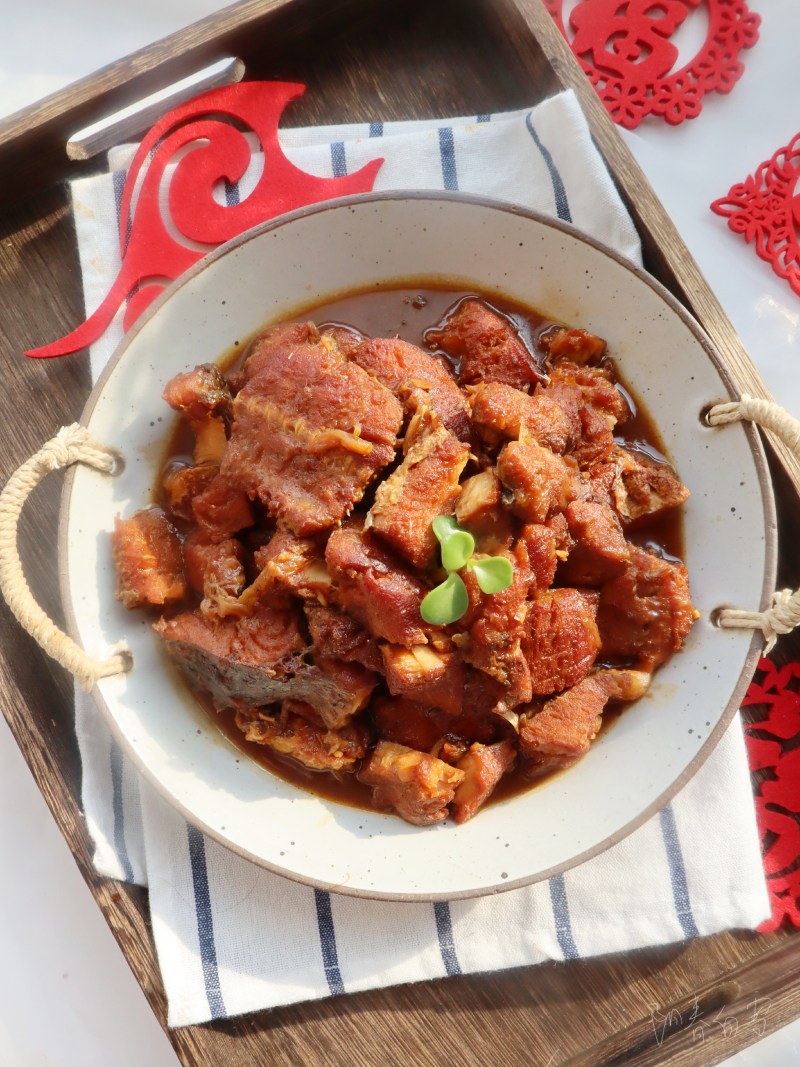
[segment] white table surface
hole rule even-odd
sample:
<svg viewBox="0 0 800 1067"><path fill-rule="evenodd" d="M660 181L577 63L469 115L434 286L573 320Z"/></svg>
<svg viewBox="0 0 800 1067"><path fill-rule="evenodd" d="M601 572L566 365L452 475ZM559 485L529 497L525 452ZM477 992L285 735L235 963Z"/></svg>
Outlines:
<svg viewBox="0 0 800 1067"><path fill-rule="evenodd" d="M178 1061L86 887L6 725L0 715L0 855L5 857L0 878L0 941L4 965L0 970L0 1067L176 1067ZM626 137L775 396L800 418L800 299L707 207L800 130L800 101L796 80L800 35L800 4L795 0L751 0L750 7L762 14L761 39L744 57L746 71L732 95L707 97L701 116L676 128L650 121ZM226 5L212 0L144 0L125 7L102 0L0 0L0 118L117 59ZM800 1020L726 1061L727 1067L783 1067L800 1062ZM682 55L690 55L704 32L702 12L688 19L681 32Z"/></svg>

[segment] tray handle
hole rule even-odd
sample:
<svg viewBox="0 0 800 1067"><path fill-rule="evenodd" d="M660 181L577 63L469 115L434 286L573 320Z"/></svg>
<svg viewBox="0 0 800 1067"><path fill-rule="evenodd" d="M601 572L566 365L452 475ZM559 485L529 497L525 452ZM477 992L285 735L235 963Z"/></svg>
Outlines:
<svg viewBox="0 0 800 1067"><path fill-rule="evenodd" d="M12 474L0 495L0 591L18 621L46 653L72 674L85 690L90 690L99 679L127 672L133 663L130 653L120 647L107 659L99 660L89 655L55 624L37 603L30 590L24 575L17 545L18 524L26 499L47 474L79 462L111 475L119 463L117 454L93 440L86 429L77 423L63 428Z"/></svg>
<svg viewBox="0 0 800 1067"><path fill-rule="evenodd" d="M705 420L709 426L717 427L741 421L749 421L772 433L786 445L796 457L800 454L800 422L774 402L745 394L737 401L716 404L705 410ZM783 589L774 591L772 605L762 612L725 607L718 610L715 620L719 626L726 628L760 629L765 639L765 653L769 653L775 645L778 636L789 633L800 624L800 590Z"/></svg>

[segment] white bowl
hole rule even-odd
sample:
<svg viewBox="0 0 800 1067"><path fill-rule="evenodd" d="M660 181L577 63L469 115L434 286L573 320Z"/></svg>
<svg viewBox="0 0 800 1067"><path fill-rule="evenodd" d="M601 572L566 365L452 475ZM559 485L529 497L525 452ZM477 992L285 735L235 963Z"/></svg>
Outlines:
<svg viewBox="0 0 800 1067"><path fill-rule="evenodd" d="M740 424L712 431L700 421L703 406L738 395L701 329L656 281L615 254L562 223L488 201L448 194L403 194L348 198L295 212L252 230L214 252L173 285L129 333L87 402L82 420L96 439L122 450L126 463L120 477L109 478L85 468L74 469L65 486L60 535L63 592L70 631L86 650L99 655L123 641L134 655L131 673L99 682L94 696L119 742L145 776L193 823L229 848L282 875L344 893L404 900L452 899L497 892L550 876L610 847L664 805L707 758L738 706L762 645L759 635L715 628L710 614L721 605L764 609L773 588L775 567L774 508L765 460L755 431ZM604 337L621 372L637 391L663 436L669 456L693 493L685 508L686 559L695 603L701 614L684 647L657 673L650 693L603 734L581 762L524 794L490 806L467 824L416 828L393 816L348 807L305 793L251 761L219 733L171 667L143 615L126 611L114 598L115 578L109 539L115 516L149 504L170 424L161 389L175 373L214 359L267 324L351 290L428 281L499 294Z"/></svg>

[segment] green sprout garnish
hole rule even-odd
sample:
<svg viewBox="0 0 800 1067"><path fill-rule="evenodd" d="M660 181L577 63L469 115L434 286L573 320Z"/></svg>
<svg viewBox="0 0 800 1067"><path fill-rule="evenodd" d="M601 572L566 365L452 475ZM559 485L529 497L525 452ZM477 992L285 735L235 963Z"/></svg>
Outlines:
<svg viewBox="0 0 800 1067"><path fill-rule="evenodd" d="M446 580L430 591L423 600L420 607L422 618L432 625L447 625L460 619L467 611L469 604L468 594L464 581L457 572L464 568L473 573L482 592L489 594L497 593L509 587L513 580L513 566L510 560L503 556L474 559L475 542L473 536L467 531L459 527L455 519L448 516L437 516L432 525L432 529L441 547L441 565L448 572Z"/></svg>
<svg viewBox="0 0 800 1067"><path fill-rule="evenodd" d="M467 589L464 582L458 574L450 571L445 581L429 592L422 602L420 610L423 618L426 622L438 625L445 625L455 621L464 615L469 605Z"/></svg>

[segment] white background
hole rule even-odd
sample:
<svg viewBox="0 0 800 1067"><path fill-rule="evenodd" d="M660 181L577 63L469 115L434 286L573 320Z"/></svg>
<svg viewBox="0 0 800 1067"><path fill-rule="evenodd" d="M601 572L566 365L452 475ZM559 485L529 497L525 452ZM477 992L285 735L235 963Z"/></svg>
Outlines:
<svg viewBox="0 0 800 1067"><path fill-rule="evenodd" d="M175 1067L178 1063L92 899L0 715L0 941L4 966L0 970L0 1067ZM746 74L730 96L707 97L700 118L675 128L651 120L626 137L777 399L800 417L800 300L708 207L800 131L800 94L796 88L800 48L800 4L795 0L749 0L763 18L760 42L743 56ZM0 0L0 118L92 71L226 5L210 0L140 0L125 7L102 0ZM800 1021L729 1060L729 1067L781 1067L800 1062ZM700 12L685 21L678 41L683 56L692 55L706 28Z"/></svg>

